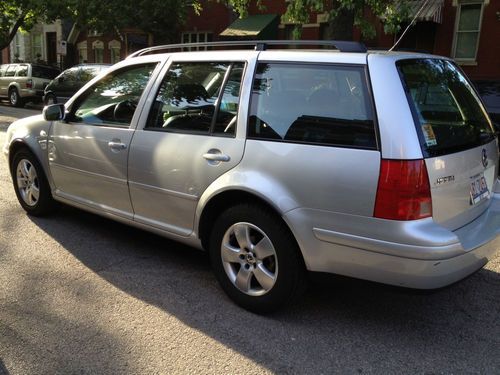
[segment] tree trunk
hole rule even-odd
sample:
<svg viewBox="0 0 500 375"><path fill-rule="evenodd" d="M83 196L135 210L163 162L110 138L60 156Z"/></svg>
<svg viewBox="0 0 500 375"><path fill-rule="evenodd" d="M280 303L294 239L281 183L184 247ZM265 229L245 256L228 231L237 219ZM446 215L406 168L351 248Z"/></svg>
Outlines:
<svg viewBox="0 0 500 375"><path fill-rule="evenodd" d="M16 21L13 26L11 30L9 31L6 30L0 33L0 51L8 47L15 36L19 28L23 25L26 15L26 13L22 13Z"/></svg>

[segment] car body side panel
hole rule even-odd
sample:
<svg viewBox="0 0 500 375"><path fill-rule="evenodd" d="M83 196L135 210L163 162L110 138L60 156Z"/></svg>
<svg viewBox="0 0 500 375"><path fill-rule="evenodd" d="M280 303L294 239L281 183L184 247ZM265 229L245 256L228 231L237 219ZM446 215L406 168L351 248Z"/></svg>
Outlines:
<svg viewBox="0 0 500 375"><path fill-rule="evenodd" d="M367 58L371 81L373 95L378 118L382 156L385 159L420 159L423 157L413 118L404 90L403 86L396 67L397 56L389 56L381 54L369 54Z"/></svg>
<svg viewBox="0 0 500 375"><path fill-rule="evenodd" d="M51 129L49 144L49 163L54 183L56 187L55 195L60 195L70 199L86 202L90 205L97 205L103 209L116 211L117 214L133 217L128 190L127 177L127 163L128 149L133 133L133 129L94 126L86 124L68 123L61 121L55 121ZM109 142L122 142L126 148L122 150L115 150L109 147Z"/></svg>
<svg viewBox="0 0 500 375"><path fill-rule="evenodd" d="M24 145L35 155L40 162L44 170L51 188L54 188L51 177L48 163L47 154L48 136L51 124L51 123L44 120L42 115L37 115L18 120L10 125L7 131L7 140L3 147L3 152L5 157L10 157L10 151L13 147L15 143L20 143Z"/></svg>
<svg viewBox="0 0 500 375"><path fill-rule="evenodd" d="M201 198L197 211L197 221L201 216L204 207L216 194L233 189L246 191L268 202L281 215L300 207L371 217L373 214L380 162L380 153L376 151L264 141L254 140L247 140L243 159L238 167L223 175L207 189ZM311 160L321 160L321 163L312 163ZM312 233L312 226L307 229Z"/></svg>

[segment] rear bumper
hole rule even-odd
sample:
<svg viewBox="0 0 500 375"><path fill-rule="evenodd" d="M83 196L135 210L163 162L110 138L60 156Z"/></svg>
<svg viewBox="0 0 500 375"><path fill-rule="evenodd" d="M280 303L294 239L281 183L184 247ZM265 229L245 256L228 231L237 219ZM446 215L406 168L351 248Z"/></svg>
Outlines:
<svg viewBox="0 0 500 375"><path fill-rule="evenodd" d="M355 217L313 210L297 209L286 214L285 218L297 238L309 271L327 272L394 285L422 289L431 289L446 286L462 279L484 266L500 247L500 194L495 194L489 208L474 221L455 231L450 231L427 219L410 222L394 222L372 218Z"/></svg>

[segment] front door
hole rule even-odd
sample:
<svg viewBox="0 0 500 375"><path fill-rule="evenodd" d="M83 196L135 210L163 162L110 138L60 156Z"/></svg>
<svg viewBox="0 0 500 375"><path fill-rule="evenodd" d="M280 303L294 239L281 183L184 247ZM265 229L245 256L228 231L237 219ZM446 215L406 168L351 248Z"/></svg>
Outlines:
<svg viewBox="0 0 500 375"><path fill-rule="evenodd" d="M238 114L242 119L245 117L239 108L243 74L245 67L250 62L179 62L173 61L158 90L144 129L138 129L133 138L129 162L129 178L130 192L135 214L134 220L186 237L192 232L195 212L199 198L213 181L238 164L243 156L245 138L242 129L237 133Z"/></svg>
<svg viewBox="0 0 500 375"><path fill-rule="evenodd" d="M136 106L156 64L150 63L131 66L112 72L87 90L71 106L65 121L54 122L50 130L49 147L49 161L50 169L56 188L55 195L89 207L131 219L133 215L127 184L127 160L131 141L134 130L132 124Z"/></svg>

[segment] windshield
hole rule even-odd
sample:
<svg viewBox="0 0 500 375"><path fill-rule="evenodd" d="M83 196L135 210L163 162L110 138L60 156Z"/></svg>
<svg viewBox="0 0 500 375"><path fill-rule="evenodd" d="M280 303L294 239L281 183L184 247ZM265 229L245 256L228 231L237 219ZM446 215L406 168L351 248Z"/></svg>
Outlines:
<svg viewBox="0 0 500 375"><path fill-rule="evenodd" d="M401 75L409 101L417 120L417 131L421 140L422 150L429 156L436 156L468 149L491 141L494 137L494 132L483 108L475 92L461 71L451 61L436 59L398 60L397 66Z"/></svg>

